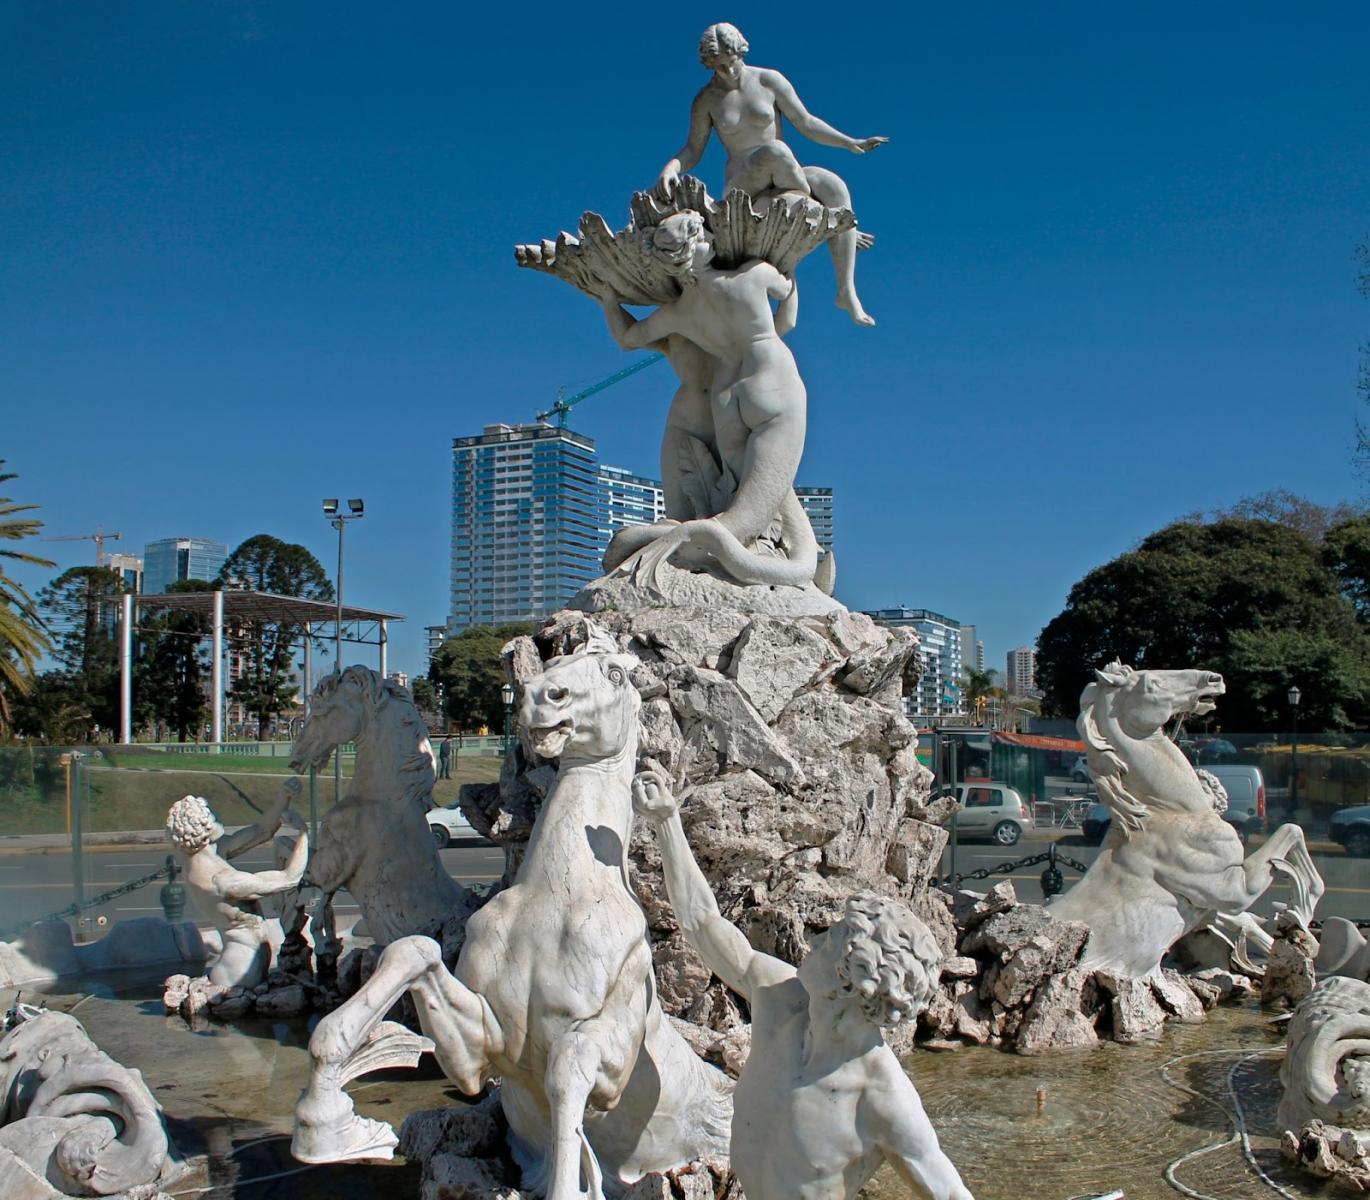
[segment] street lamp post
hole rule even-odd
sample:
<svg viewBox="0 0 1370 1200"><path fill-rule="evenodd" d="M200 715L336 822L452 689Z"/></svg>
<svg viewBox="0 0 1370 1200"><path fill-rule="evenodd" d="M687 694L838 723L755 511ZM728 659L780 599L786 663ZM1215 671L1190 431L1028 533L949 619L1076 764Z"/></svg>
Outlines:
<svg viewBox="0 0 1370 1200"><path fill-rule="evenodd" d="M1286 693L1291 713L1291 770L1289 812L1289 819L1294 820L1298 809L1298 763L1297 759L1298 745L1297 735L1298 727L1298 711L1301 695L1298 685L1291 685Z"/></svg>
<svg viewBox="0 0 1370 1200"><path fill-rule="evenodd" d="M508 683L501 685L501 697L504 707L504 724L503 751L507 755L510 747L512 735L512 725L514 694L514 688Z"/></svg>
<svg viewBox="0 0 1370 1200"><path fill-rule="evenodd" d="M338 532L338 556L335 593L336 606L335 621L335 673L341 673L341 655L343 612L343 588L344 534L346 522L363 518L364 512L364 501L360 498L347 499L349 512L345 515L339 511L339 499L327 498L322 501L323 510L331 525ZM335 804L341 802L342 796L341 761L341 746L335 752L334 774L335 778Z"/></svg>

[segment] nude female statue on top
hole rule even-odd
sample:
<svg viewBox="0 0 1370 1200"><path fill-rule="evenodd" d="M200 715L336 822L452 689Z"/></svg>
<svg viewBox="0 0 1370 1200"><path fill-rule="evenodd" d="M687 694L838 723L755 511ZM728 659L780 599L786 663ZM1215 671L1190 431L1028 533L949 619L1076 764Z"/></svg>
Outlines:
<svg viewBox="0 0 1370 1200"><path fill-rule="evenodd" d="M816 142L862 154L889 140L885 137L852 138L810 114L785 76L773 69L748 66L743 59L749 48L739 29L728 23L711 25L700 40L700 61L715 74L694 99L687 142L663 168L657 186L667 194L682 174L695 166L703 155L711 132L717 133L728 154L724 190L741 189L757 201L787 191L809 196L830 208L851 208L851 194L841 177L821 167L803 167L782 138L781 117L788 118L797 131ZM871 245L872 236L853 229L834 236L829 242L838 284L837 302L859 325L875 325L857 297L854 280L856 251Z"/></svg>

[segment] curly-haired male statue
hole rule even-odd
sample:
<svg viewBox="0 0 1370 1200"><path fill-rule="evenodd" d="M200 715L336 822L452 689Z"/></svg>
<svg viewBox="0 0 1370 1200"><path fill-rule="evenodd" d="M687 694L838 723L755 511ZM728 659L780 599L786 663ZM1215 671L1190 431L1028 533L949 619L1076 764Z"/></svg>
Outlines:
<svg viewBox="0 0 1370 1200"><path fill-rule="evenodd" d="M184 858L186 883L197 909L221 931L223 949L206 964L209 981L216 985L254 987L264 979L270 964L270 949L260 899L290 891L299 885L307 863L309 850L308 834L302 829L283 868L253 873L236 869L227 861L267 841L278 829L291 798L299 792L299 780L288 779L276 804L265 814L263 820L228 835L204 798L189 795L171 805L165 825L171 842Z"/></svg>
<svg viewBox="0 0 1370 1200"><path fill-rule="evenodd" d="M754 950L742 933L720 915L715 898L690 849L668 779L651 768L634 778L634 810L655 823L667 890L679 924L711 970L749 1002L752 1014L752 1051L736 1086L731 1141L731 1165L749 1200L852 1200L883 1160L888 1162L917 1196L933 1200L973 1200L953 1164L943 1152L915 1089L880 1030L913 1018L926 1005L937 980L941 955L929 930L905 906L867 891L850 896L843 919L818 938L799 968Z"/></svg>

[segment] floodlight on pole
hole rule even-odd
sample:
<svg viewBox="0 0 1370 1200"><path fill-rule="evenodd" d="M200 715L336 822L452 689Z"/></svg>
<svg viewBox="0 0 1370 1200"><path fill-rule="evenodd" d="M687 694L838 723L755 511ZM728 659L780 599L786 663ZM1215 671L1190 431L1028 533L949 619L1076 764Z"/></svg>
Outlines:
<svg viewBox="0 0 1370 1200"><path fill-rule="evenodd" d="M360 516L364 514L364 501L360 498L352 498L347 501L350 512L355 515Z"/></svg>
<svg viewBox="0 0 1370 1200"><path fill-rule="evenodd" d="M1298 808L1298 717L1298 709L1301 698L1301 693L1297 685L1292 685L1287 689L1286 697L1290 707L1291 717L1291 766L1288 814L1291 820L1295 818Z"/></svg>
<svg viewBox="0 0 1370 1200"><path fill-rule="evenodd" d="M335 498L331 499L323 499L322 504L325 515L331 516L337 513L339 505L339 501Z"/></svg>

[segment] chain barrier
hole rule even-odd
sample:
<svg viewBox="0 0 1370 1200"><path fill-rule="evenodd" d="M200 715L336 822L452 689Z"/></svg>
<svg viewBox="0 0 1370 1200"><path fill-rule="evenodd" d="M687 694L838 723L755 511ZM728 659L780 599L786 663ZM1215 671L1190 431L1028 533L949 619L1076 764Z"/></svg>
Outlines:
<svg viewBox="0 0 1370 1200"><path fill-rule="evenodd" d="M79 904L74 903L61 910L49 914L35 921L27 921L20 925L0 932L0 940L9 940L33 924L51 920L61 920L71 917L79 917L84 910L104 905L113 900L132 893L162 878L166 878L168 883L162 890L161 902L170 922L179 917L184 908L184 886L176 883L176 877L182 872L173 857L168 855L162 868L150 874L131 881L85 900ZM174 908L176 914L174 918L171 913ZM175 907L179 898L179 909Z"/></svg>
<svg viewBox="0 0 1370 1200"><path fill-rule="evenodd" d="M1061 892L1064 886L1064 880L1057 865L1061 863L1083 873L1088 869L1087 865L1058 851L1053 842L1045 852L971 871L947 876L939 881L944 885L958 888L966 880L984 880L994 875L1010 874L1022 869L1046 863L1048 868L1042 873L1041 884L1044 896L1048 898Z"/></svg>

